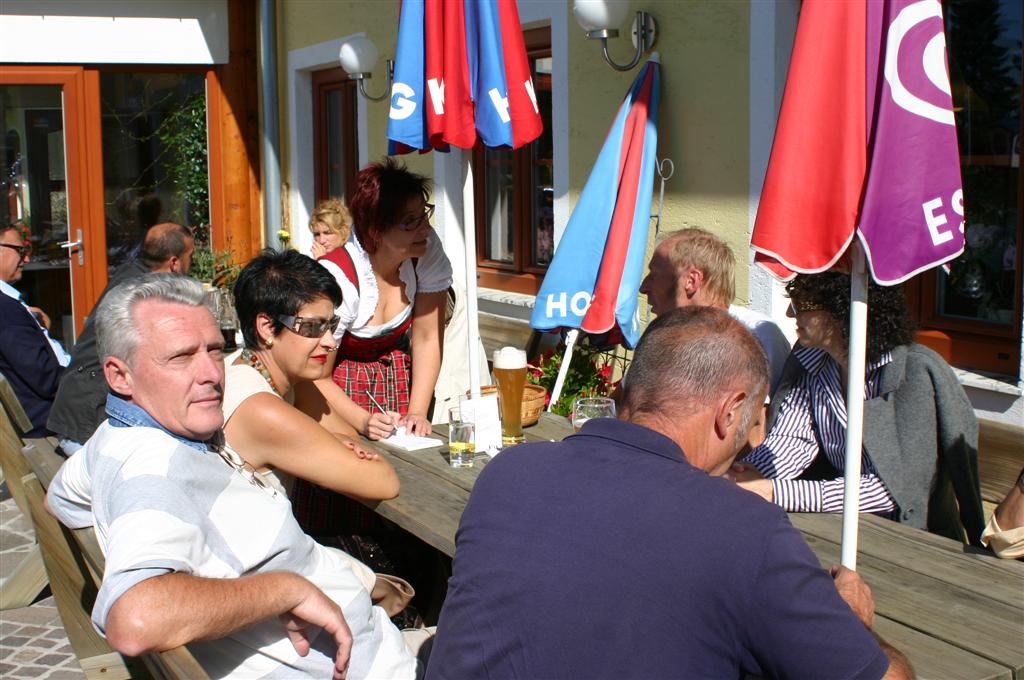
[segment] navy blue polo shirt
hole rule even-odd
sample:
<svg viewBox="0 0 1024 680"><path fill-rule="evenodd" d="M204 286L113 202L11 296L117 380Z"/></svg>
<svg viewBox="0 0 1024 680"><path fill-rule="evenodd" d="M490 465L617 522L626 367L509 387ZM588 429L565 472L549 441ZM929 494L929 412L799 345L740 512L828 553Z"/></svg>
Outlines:
<svg viewBox="0 0 1024 680"><path fill-rule="evenodd" d="M427 670L427 678L731 678L744 671L771 677L828 678L881 678L889 661L869 632L840 598L831 580L781 509L730 483L691 466L675 443L651 429L624 421L596 418L563 442L526 444L500 454L479 476L460 523L452 575Z"/></svg>

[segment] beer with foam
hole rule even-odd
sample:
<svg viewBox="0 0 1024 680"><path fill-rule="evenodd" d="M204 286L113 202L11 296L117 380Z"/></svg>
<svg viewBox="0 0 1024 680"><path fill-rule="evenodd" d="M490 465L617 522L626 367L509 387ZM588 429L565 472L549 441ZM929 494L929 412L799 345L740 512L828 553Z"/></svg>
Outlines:
<svg viewBox="0 0 1024 680"><path fill-rule="evenodd" d="M505 347L493 353L493 373L498 390L502 427L502 445L509 446L521 443L525 440L522 428L522 404L526 379L527 364L525 351L510 347Z"/></svg>

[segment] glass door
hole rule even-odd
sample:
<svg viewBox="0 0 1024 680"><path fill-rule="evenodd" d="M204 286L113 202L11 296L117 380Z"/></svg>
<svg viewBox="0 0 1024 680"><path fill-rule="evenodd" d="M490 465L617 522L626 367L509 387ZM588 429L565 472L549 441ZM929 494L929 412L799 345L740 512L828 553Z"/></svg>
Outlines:
<svg viewBox="0 0 1024 680"><path fill-rule="evenodd" d="M17 287L28 304L41 308L50 319L50 332L70 349L105 278L105 253L101 202L98 222L88 200L88 164L102 161L85 152L88 134L85 111L85 78L82 68L68 67L41 68L0 66L0 119L4 125L0 145L0 223L17 225L31 250L19 281L7 282Z"/></svg>
<svg viewBox="0 0 1024 680"><path fill-rule="evenodd" d="M57 85L0 86L0 110L4 123L4 140L0 152L0 166L3 170L1 189L5 198L0 209L0 222L19 225L23 239L32 249L19 281L8 282L18 288L29 303L42 309L51 319L51 333L69 346L73 339L73 304L69 283L69 259L81 255L80 247L71 244L82 241L81 231L76 235L69 230L63 112L61 87Z"/></svg>

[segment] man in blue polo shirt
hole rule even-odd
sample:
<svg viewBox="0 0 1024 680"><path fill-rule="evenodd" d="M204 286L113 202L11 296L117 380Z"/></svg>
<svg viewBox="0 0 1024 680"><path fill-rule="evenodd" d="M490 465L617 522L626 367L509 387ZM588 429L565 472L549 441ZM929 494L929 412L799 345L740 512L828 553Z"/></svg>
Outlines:
<svg viewBox="0 0 1024 680"><path fill-rule="evenodd" d="M767 383L767 359L754 337L723 310L695 306L663 314L649 327L634 355L620 419L589 420L580 433L561 442L525 444L505 453L483 469L467 504L456 539L456 556L426 678L729 678L744 672L771 677L830 678L912 677L906 658L871 634L874 605L866 585L852 572L840 569L833 582L781 510L719 476L726 472L761 414Z"/></svg>

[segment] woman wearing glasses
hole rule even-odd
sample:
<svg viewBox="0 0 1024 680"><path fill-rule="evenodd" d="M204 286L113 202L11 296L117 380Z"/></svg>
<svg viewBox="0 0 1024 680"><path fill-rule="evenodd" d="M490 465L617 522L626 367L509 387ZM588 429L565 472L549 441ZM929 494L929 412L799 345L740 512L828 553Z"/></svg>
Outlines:
<svg viewBox="0 0 1024 680"><path fill-rule="evenodd" d="M977 425L973 409L951 368L932 350L912 342L912 328L901 287L869 286L863 442L860 483L860 511L872 513L977 545L983 525L977 463ZM798 275L787 287L791 300L790 316L796 318L798 342L786 363L769 408L767 438L731 472L741 484L790 511L833 512L842 511L847 412L846 397L850 278L844 273L828 272L814 275Z"/></svg>
<svg viewBox="0 0 1024 680"><path fill-rule="evenodd" d="M370 439L387 438L396 426L403 424L410 433L427 436L431 430L428 413L441 363L446 292L452 282L452 268L430 223L434 207L426 201L429 189L428 180L389 158L365 167L356 177L354 193L349 200L354 233L345 246L325 255L319 261L333 274L342 290L343 302L335 309L341 321L335 336L339 342L338 362L333 372L333 381L361 408L360 412L333 398L328 385L323 395ZM374 402L379 403L388 413L380 413Z"/></svg>
<svg viewBox="0 0 1024 680"><path fill-rule="evenodd" d="M281 253L267 251L250 262L240 273L233 292L246 348L226 358L224 406L226 444L223 455L258 484L283 493L290 478L308 479L335 491L366 499L387 499L397 496L400 484L392 467L374 453L356 443L356 431L338 415L326 414L315 420L293 406L296 390L323 376L333 362L337 346L333 333L339 321L334 312L342 296L332 276L313 260L292 250Z"/></svg>

